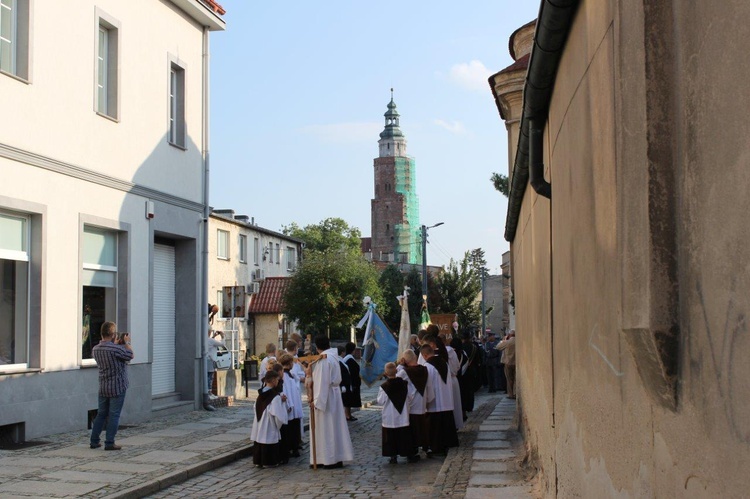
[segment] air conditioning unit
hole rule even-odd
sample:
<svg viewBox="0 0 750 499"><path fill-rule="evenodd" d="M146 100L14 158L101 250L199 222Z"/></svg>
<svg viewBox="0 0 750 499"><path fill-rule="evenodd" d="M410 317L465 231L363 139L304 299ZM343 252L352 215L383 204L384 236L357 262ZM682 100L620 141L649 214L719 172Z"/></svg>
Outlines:
<svg viewBox="0 0 750 499"><path fill-rule="evenodd" d="M256 281L261 281L265 279L265 271L262 269L255 269L254 273L253 274L253 279Z"/></svg>
<svg viewBox="0 0 750 499"><path fill-rule="evenodd" d="M260 283L258 282L253 282L249 287L249 292L255 294L259 293L260 289Z"/></svg>

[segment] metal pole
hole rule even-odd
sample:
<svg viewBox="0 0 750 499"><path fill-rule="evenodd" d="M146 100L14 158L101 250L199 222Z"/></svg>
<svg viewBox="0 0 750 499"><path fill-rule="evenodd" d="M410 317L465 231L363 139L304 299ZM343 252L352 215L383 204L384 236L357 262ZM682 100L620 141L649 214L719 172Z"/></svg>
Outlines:
<svg viewBox="0 0 750 499"><path fill-rule="evenodd" d="M203 172L203 213L201 241L201 299L200 306L202 310L200 332L200 348L199 375L202 379L200 384L204 409L208 411L216 410L209 404L209 392L206 361L204 355L208 332L208 263L209 259L208 250L209 219L210 215L209 198L210 159L209 150L209 33L208 27L204 26L202 44L202 138Z"/></svg>
<svg viewBox="0 0 750 499"><path fill-rule="evenodd" d="M427 297L428 293L427 276L426 252L427 234L427 227L424 225L421 226L422 244L422 293L425 306L427 305Z"/></svg>
<svg viewBox="0 0 750 499"><path fill-rule="evenodd" d="M486 330L486 315L485 298L485 294L486 270L482 267L481 282L482 298L481 302L482 310L481 309L482 317L482 328L481 337L484 337Z"/></svg>

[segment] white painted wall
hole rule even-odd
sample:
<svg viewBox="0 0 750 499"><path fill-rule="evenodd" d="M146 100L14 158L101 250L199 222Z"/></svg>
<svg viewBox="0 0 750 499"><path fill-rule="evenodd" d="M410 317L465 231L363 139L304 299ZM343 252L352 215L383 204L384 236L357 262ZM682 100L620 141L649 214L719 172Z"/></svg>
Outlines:
<svg viewBox="0 0 750 499"><path fill-rule="evenodd" d="M202 193L199 181L201 166L201 77L202 33L200 26L180 13L168 2L149 0L76 0L64 2L37 0L33 2L31 51L32 65L30 85L0 74L0 94L2 98L2 114L14 118L0 120L0 142L61 161L199 202ZM95 6L120 22L120 41L119 122L115 122L94 113L97 24ZM169 54L185 62L187 152L167 144L169 61Z"/></svg>

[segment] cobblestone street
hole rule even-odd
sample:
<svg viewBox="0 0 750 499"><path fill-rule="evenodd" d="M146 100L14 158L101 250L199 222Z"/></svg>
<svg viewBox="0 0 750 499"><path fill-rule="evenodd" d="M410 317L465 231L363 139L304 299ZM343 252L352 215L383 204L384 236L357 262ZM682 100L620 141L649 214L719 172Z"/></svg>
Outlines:
<svg viewBox="0 0 750 499"><path fill-rule="evenodd" d="M355 461L346 465L343 469L314 471L309 468L309 450L306 445L299 458L292 458L289 464L275 468L253 468L252 458L243 459L172 487L152 497L161 498L176 498L188 496L239 497L270 495L280 497L310 498L351 497L388 497L405 494L420 497L433 497L433 483L443 464L443 459L424 459L414 464L407 464L401 460L398 465L388 464L388 459L380 456L381 422L379 407L373 407L357 412L358 421L348 423L355 451Z"/></svg>
<svg viewBox="0 0 750 499"><path fill-rule="evenodd" d="M355 450L355 461L346 465L343 469L314 471L309 468L309 449L305 449L300 458L290 460L289 464L275 468L253 468L251 458L245 458L168 488L150 497L159 498L206 497L255 497L266 496L302 498L336 498L400 497L425 498L438 496L465 497L471 477L474 448L480 426L500 401L501 396L478 394L476 410L471 414L466 427L460 432L461 446L451 450L446 458L424 459L414 464L406 464L402 458L397 465L389 464L387 458L381 457L381 417L379 407L366 408L357 413L358 420L349 426ZM485 497L497 497L493 494Z"/></svg>

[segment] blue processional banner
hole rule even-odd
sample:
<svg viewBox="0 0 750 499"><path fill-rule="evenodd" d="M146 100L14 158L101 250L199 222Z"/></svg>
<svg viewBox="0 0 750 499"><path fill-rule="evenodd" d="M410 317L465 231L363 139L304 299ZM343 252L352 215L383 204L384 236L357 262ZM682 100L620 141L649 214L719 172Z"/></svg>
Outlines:
<svg viewBox="0 0 750 499"><path fill-rule="evenodd" d="M361 378L368 386L372 386L383 374L385 364L389 362L395 362L398 355L398 344L394 336L380 317L372 310L369 317L365 339L363 346L364 350L362 359Z"/></svg>

